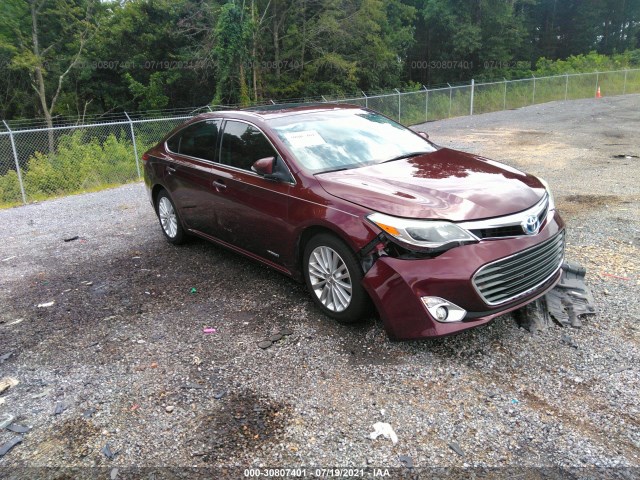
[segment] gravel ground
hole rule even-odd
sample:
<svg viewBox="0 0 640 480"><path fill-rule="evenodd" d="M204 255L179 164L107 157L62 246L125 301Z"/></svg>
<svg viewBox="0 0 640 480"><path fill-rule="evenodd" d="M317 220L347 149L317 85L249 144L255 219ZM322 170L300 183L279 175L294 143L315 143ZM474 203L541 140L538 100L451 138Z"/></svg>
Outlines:
<svg viewBox="0 0 640 480"><path fill-rule="evenodd" d="M633 477L640 472L639 342L640 228L640 96L551 103L517 110L422 124L436 143L488 156L547 178L568 226L568 259L585 264L599 314L586 320L583 329L552 328L535 336L520 328L509 314L486 326L450 338L401 343L388 341L379 320L372 318L355 327L342 326L324 317L313 305L303 286L247 259L197 239L179 248L166 244L141 184L0 211L0 373L20 381L0 395L0 423L6 413L16 416L15 423L32 427L20 444L0 459L0 475L46 476L48 470L23 470L27 467L100 467L114 478L129 478L131 467L229 467L224 471L188 470L188 477L242 478L244 467L306 467L307 477L322 467L387 468L392 476L403 476L408 461L416 468L450 467L440 474L469 477L461 467L501 467L493 473L514 472L503 467L541 468L606 468L597 472ZM386 438L369 439L375 422L389 422L399 439L396 445ZM293 332L264 351L256 342L285 328ZM4 430L0 432L0 446L17 434ZM102 451L106 444L114 455L111 460ZM91 470L76 470L81 477Z"/></svg>

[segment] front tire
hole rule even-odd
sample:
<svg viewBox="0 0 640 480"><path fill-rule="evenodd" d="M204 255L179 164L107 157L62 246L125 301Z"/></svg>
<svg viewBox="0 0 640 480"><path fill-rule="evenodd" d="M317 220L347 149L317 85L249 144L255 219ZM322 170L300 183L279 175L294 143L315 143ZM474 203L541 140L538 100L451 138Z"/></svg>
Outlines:
<svg viewBox="0 0 640 480"><path fill-rule="evenodd" d="M361 284L363 277L363 271L353 251L343 242L331 234L319 234L311 239L306 246L303 256L303 269L306 285L314 301L326 315L342 323L353 323L361 320L370 309L370 300Z"/></svg>
<svg viewBox="0 0 640 480"><path fill-rule="evenodd" d="M174 204L166 190L162 190L158 195L156 202L156 210L159 220L161 228L166 239L172 244L177 245L184 243L186 236L176 209Z"/></svg>

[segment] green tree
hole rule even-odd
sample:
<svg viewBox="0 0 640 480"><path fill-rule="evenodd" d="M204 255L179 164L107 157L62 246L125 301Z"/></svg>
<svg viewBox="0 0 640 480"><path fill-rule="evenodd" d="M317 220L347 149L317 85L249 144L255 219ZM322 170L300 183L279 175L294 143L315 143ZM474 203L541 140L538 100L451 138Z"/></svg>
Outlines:
<svg viewBox="0 0 640 480"><path fill-rule="evenodd" d="M155 72L150 76L148 86L136 81L128 72L123 75L129 84L129 89L134 96L134 99L140 99L139 106L142 110L159 110L167 107L169 103L169 97L164 92L164 88L166 84L170 84L178 78L178 72L172 72L168 75L161 72Z"/></svg>
<svg viewBox="0 0 640 480"><path fill-rule="evenodd" d="M602 6L601 16L597 18L601 30L598 43L598 52L606 54L618 53L640 47L640 0L603 0L605 1L599 2Z"/></svg>
<svg viewBox="0 0 640 480"><path fill-rule="evenodd" d="M200 106L211 102L242 105L267 99L302 98L416 86L483 78L500 78L526 74L554 63L553 68L580 68L597 60L589 51L612 56L637 48L640 37L640 0L1 0L0 5L0 114L7 118L44 116L51 125L57 115L101 114L111 112Z"/></svg>
<svg viewBox="0 0 640 480"><path fill-rule="evenodd" d="M25 70L30 76L32 89L36 93L41 111L49 127L53 127L53 118L59 97L63 91L67 77L80 60L88 38L95 29L94 11L97 5L98 0L4 0L0 12L0 36L0 46L12 53L11 68ZM53 134L49 133L49 149L52 154L55 149Z"/></svg>
<svg viewBox="0 0 640 480"><path fill-rule="evenodd" d="M505 63L513 60L521 50L527 34L522 6L530 1L480 0L425 0L422 12L425 32L421 37L421 43L416 45L419 54L414 53L413 58L417 58L422 66L422 83L436 83L467 78L483 69L487 64Z"/></svg>
<svg viewBox="0 0 640 480"><path fill-rule="evenodd" d="M245 63L249 57L248 53L252 35L251 31L252 27L248 13L231 0L221 8L214 34L215 41L214 56L218 78L215 96L213 100L213 104L237 104L248 105L250 101L249 93L245 75Z"/></svg>
<svg viewBox="0 0 640 480"><path fill-rule="evenodd" d="M135 0L108 4L99 31L87 48L88 61L84 69L78 71L79 94L84 102L93 100L94 114L108 111L137 110L201 105L208 102L215 87L215 74L211 67L211 57L206 55L214 22L214 7L208 2L197 0Z"/></svg>

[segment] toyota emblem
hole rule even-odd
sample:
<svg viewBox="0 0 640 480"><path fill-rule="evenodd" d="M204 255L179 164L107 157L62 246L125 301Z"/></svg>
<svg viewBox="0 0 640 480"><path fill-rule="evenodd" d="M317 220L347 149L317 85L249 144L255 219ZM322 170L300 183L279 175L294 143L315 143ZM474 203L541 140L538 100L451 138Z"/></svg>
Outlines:
<svg viewBox="0 0 640 480"><path fill-rule="evenodd" d="M540 227L540 222L537 216L531 215L524 220L522 224L522 228L527 235L533 235L537 233Z"/></svg>

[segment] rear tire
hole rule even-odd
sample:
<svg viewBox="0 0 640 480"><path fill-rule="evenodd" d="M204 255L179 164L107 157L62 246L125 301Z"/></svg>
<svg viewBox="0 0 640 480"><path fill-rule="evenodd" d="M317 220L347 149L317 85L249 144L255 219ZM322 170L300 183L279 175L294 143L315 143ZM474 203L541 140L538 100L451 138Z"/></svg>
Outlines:
<svg viewBox="0 0 640 480"><path fill-rule="evenodd" d="M303 256L303 272L307 287L314 301L326 315L342 323L354 323L360 321L371 309L370 299L361 284L364 275L359 262L353 251L343 242L333 235L324 233L315 236L306 245Z"/></svg>
<svg viewBox="0 0 640 480"><path fill-rule="evenodd" d="M168 241L174 245L178 245L184 243L186 239L186 236L176 209L175 205L169 196L167 190L161 190L158 195L156 201L156 210L162 231Z"/></svg>

